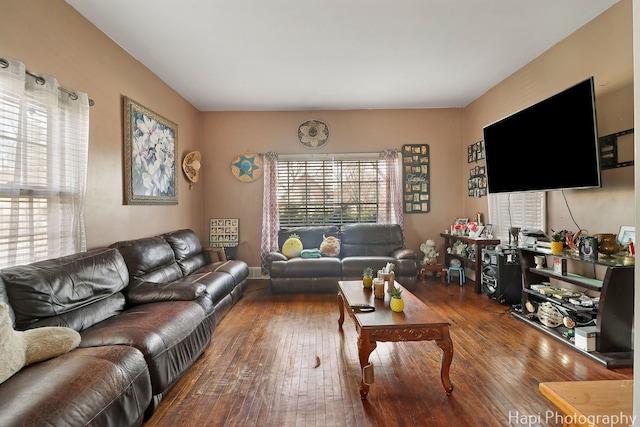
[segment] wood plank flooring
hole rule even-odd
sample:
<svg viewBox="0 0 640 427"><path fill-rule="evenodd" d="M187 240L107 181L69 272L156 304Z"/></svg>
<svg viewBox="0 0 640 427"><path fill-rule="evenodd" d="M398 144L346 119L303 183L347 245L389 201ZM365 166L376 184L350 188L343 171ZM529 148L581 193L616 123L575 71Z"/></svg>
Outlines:
<svg viewBox="0 0 640 427"><path fill-rule="evenodd" d="M358 387L361 378L357 350L357 335L352 321L347 317L342 334L338 329L338 306L335 294L277 295L271 293L267 281L252 281L243 297L217 327L211 345L168 395L144 427L207 426L524 426L562 426L562 421L551 405L538 391L538 382L613 379L632 379L633 369L610 370L512 317L509 308L474 292L473 285L441 284L439 279L427 278L414 293L450 322L454 353L450 376L455 388L451 396L446 396L439 377L441 350L432 342L379 343L370 357L375 369L375 378L366 401L361 400Z"/></svg>

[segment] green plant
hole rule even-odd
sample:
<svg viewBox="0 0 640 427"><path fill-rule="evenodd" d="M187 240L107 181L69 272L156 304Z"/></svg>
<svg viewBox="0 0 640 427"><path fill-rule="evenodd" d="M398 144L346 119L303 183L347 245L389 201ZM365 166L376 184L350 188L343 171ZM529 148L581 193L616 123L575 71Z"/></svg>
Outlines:
<svg viewBox="0 0 640 427"><path fill-rule="evenodd" d="M363 278L371 278L373 274L373 269L370 267L366 267L363 271Z"/></svg>
<svg viewBox="0 0 640 427"><path fill-rule="evenodd" d="M551 240L554 242L563 242L564 240L564 239L561 233L555 233L551 236Z"/></svg>
<svg viewBox="0 0 640 427"><path fill-rule="evenodd" d="M402 299L402 289L398 287L393 287L392 291L391 292L392 298Z"/></svg>

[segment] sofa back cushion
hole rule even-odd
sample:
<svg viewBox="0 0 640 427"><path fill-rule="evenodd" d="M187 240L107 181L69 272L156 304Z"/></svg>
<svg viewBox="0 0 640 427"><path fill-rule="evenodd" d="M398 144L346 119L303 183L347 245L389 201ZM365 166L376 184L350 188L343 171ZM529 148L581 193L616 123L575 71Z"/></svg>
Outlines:
<svg viewBox="0 0 640 427"><path fill-rule="evenodd" d="M0 270L0 276L5 285L9 300L14 312L16 321L16 329L22 330L37 326L50 325L61 325L68 326L80 331L120 312L124 309L125 302L121 292L129 283L127 267L121 254L116 250L102 248L54 259L42 261L27 265L10 267Z"/></svg>
<svg viewBox="0 0 640 427"><path fill-rule="evenodd" d="M185 276L190 274L207 264L209 262L198 237L191 229L183 229L164 234L161 236L171 247L174 253L175 259L182 272Z"/></svg>
<svg viewBox="0 0 640 427"><path fill-rule="evenodd" d="M129 272L130 280L139 279L146 281L165 284L176 280L182 277L182 272L175 260L174 253L171 247L164 239L158 236L133 240L116 242L110 247L117 248L124 258Z"/></svg>
<svg viewBox="0 0 640 427"><path fill-rule="evenodd" d="M350 224L342 226L341 235L341 249L340 258L351 256L387 256L397 249L404 247L403 232L400 225L394 224L360 223L356 224Z"/></svg>
<svg viewBox="0 0 640 427"><path fill-rule="evenodd" d="M339 228L336 226L310 226L306 227L300 227L284 228L280 229L278 237L278 243L279 251L282 252L282 246L287 239L293 234L297 234L302 242L304 249L312 249L317 248L319 249L324 237L334 236L340 238Z"/></svg>

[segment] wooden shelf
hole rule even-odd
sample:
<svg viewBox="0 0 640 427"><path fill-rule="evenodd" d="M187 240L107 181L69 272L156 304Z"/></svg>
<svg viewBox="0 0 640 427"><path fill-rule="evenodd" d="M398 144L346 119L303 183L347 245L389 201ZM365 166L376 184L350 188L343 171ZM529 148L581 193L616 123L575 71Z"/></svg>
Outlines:
<svg viewBox="0 0 640 427"><path fill-rule="evenodd" d="M481 291L481 278L482 264L481 260L482 252L482 247L492 245L498 245L501 241L497 239L475 239L463 236L459 236L446 233L441 233L440 236L444 239L445 245L445 250L452 248L453 242L457 241L461 241L466 243L476 245L475 253L473 258L464 257L456 254L445 252L445 266L449 268L451 259L458 259L462 262L463 266L468 266L474 270L474 278L475 292L479 294Z"/></svg>

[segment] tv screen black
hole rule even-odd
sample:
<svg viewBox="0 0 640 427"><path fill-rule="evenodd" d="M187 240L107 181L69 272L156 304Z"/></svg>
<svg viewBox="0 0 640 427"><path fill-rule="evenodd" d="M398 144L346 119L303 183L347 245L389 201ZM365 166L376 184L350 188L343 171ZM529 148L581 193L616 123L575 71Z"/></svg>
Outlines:
<svg viewBox="0 0 640 427"><path fill-rule="evenodd" d="M486 161L487 187L489 193L499 193L587 188L601 187L600 162L596 121L594 83L592 77L559 93L487 126L483 129Z"/></svg>

